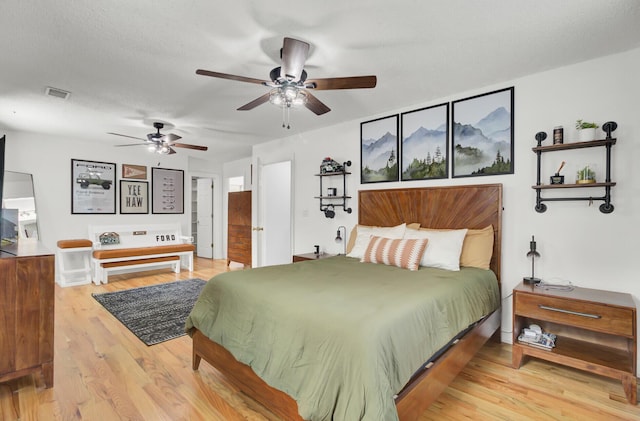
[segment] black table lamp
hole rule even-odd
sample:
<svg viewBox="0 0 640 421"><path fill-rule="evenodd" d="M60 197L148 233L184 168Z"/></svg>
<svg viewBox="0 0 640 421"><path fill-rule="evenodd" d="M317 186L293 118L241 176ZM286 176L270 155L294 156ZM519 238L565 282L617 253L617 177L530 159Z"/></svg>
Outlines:
<svg viewBox="0 0 640 421"><path fill-rule="evenodd" d="M536 257L540 258L540 253L536 251L536 243L533 235L530 244L530 250L526 256L531 257L532 261L532 273L531 277L524 277L523 280L525 284L537 284L541 282L541 279L535 277L535 261Z"/></svg>

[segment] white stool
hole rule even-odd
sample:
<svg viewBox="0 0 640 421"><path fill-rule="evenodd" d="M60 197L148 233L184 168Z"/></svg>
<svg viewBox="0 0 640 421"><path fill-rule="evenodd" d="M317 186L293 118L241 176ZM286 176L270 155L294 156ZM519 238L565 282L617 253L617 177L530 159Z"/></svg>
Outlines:
<svg viewBox="0 0 640 421"><path fill-rule="evenodd" d="M82 285L91 283L91 265L90 258L92 250L92 241L85 239L72 239L70 240L61 240L57 242L56 260L57 274L56 279L58 284L62 287Z"/></svg>

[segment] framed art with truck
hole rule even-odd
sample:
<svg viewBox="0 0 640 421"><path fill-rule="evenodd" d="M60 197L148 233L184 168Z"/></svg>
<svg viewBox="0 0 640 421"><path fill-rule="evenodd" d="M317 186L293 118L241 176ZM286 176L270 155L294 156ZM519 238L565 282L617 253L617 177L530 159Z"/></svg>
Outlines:
<svg viewBox="0 0 640 421"><path fill-rule="evenodd" d="M72 193L71 214L116 214L116 192L115 179L116 163L71 159L71 185Z"/></svg>

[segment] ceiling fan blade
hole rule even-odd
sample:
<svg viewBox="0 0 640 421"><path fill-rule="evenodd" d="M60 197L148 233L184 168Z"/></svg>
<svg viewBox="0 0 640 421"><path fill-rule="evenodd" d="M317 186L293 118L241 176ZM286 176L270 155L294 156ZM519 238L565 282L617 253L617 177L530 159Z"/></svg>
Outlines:
<svg viewBox="0 0 640 421"><path fill-rule="evenodd" d="M196 70L196 74L201 75L219 78L251 83L259 84L263 85L270 82L269 81L241 76L222 73L216 72L200 69Z"/></svg>
<svg viewBox="0 0 640 421"><path fill-rule="evenodd" d="M374 88L377 83L377 76L356 76L354 77L340 77L336 78L310 79L306 80L304 84L306 88L318 90L354 89L369 88Z"/></svg>
<svg viewBox="0 0 640 421"><path fill-rule="evenodd" d="M237 109L238 110L250 110L264 103L268 102L270 97L270 93L268 91L267 93L244 105Z"/></svg>
<svg viewBox="0 0 640 421"><path fill-rule="evenodd" d="M322 115L332 110L310 93L307 90L306 94L307 96L307 100L305 103L306 108L307 108L313 112L317 115Z"/></svg>
<svg viewBox="0 0 640 421"><path fill-rule="evenodd" d="M306 61L309 49L309 44L305 42L290 38L284 38L282 53L281 77L291 81L296 81L300 80L305 62Z"/></svg>
<svg viewBox="0 0 640 421"><path fill-rule="evenodd" d="M134 144L129 144L113 145L116 147L121 147L138 146L149 146L149 143L138 143Z"/></svg>
<svg viewBox="0 0 640 421"><path fill-rule="evenodd" d="M174 147L185 148L190 149L203 151L207 151L209 147L203 146L195 145L180 143L173 143L168 146Z"/></svg>
<svg viewBox="0 0 640 421"><path fill-rule="evenodd" d="M146 139L137 137L120 134L116 133L108 132L107 134L119 136L134 139L146 141Z"/></svg>
<svg viewBox="0 0 640 421"><path fill-rule="evenodd" d="M181 136L171 133L170 133L166 135L165 136L164 140L170 142L176 141L182 138Z"/></svg>

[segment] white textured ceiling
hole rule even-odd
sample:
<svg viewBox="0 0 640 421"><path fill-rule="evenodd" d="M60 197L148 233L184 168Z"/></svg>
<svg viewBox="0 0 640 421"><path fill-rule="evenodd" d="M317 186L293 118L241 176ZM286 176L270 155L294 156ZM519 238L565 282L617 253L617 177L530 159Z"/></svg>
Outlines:
<svg viewBox="0 0 640 421"><path fill-rule="evenodd" d="M119 0L97 1L57 0L0 0L0 128L49 134L114 145L128 142L107 132L143 137L153 131L152 121L170 122L170 132L183 136L183 142L209 146L209 152L178 150L195 156L223 161L251 155L250 145L350 120L366 118L468 90L640 46L640 2L636 0L397 0L251 1L181 0ZM195 75L198 68L268 80L270 70L279 65L279 50L285 35L312 44L306 67L310 79L377 74L378 84L375 89L318 91L313 94L333 110L321 117L304 108L291 113L291 131L281 128L282 111L267 103L249 112L235 109L267 92L264 86ZM67 101L45 96L47 85L72 92Z"/></svg>

